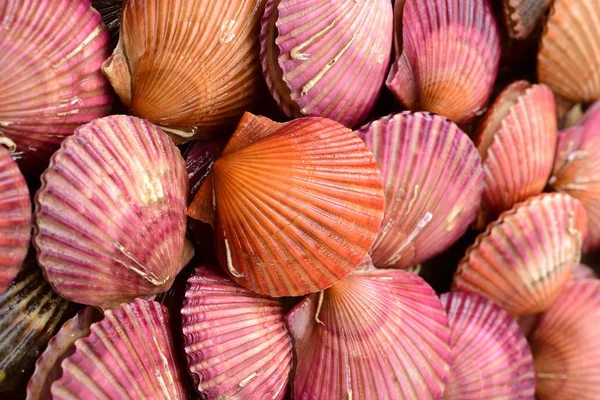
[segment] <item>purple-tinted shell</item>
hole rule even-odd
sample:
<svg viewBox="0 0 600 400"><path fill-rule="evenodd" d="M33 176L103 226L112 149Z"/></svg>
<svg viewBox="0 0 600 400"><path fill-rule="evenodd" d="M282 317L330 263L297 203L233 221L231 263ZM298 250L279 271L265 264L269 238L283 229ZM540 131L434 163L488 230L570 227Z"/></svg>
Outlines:
<svg viewBox="0 0 600 400"><path fill-rule="evenodd" d="M370 253L376 268L407 268L427 260L447 249L463 234L474 220L480 203L483 186L483 171L479 154L469 137L453 123L442 117L426 113L403 112L384 117L372 122L355 132L373 153L383 175L386 200L385 214L378 237Z"/></svg>
<svg viewBox="0 0 600 400"><path fill-rule="evenodd" d="M109 36L100 16L90 5L89 0L3 0L0 4L0 86L0 136L10 137L18 146L13 156L20 164L33 172L41 171L65 137L71 135L78 126L108 114L111 108L112 98L110 87L100 73L100 65L110 54Z"/></svg>
<svg viewBox="0 0 600 400"><path fill-rule="evenodd" d="M389 0L352 1L342 0L269 0L262 20L261 37L261 59L263 74L271 93L283 111L290 117L311 116L327 117L350 127L362 122L374 107L384 81L390 58L393 26L393 10Z"/></svg>
<svg viewBox="0 0 600 400"><path fill-rule="evenodd" d="M450 377L444 393L444 399L470 400L501 399L532 399L535 391L535 377L533 359L528 343L518 324L508 313L492 302L480 296L464 292L451 292L441 295L441 301L446 310L451 331L452 359L450 366Z"/></svg>
<svg viewBox="0 0 600 400"><path fill-rule="evenodd" d="M234 283L220 270L203 266L196 269L193 275L189 278L182 313L183 320L182 324L189 370L194 378L197 391L208 399L234 398L245 399L283 399L286 395L292 359L291 342L283 321L284 311L282 303L278 300L256 294Z"/></svg>
<svg viewBox="0 0 600 400"><path fill-rule="evenodd" d="M188 203L194 198L204 180L209 174L216 159L219 158L226 143L219 141L195 141L187 150L184 156L186 163L186 168L188 173L189 179L190 194L188 199Z"/></svg>

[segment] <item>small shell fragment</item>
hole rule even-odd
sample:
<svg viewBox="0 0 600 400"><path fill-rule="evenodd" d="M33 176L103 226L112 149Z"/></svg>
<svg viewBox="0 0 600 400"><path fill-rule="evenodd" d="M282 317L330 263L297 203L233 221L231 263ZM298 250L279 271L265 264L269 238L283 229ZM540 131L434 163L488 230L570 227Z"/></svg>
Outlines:
<svg viewBox="0 0 600 400"><path fill-rule="evenodd" d="M540 20L550 4L552 0L503 0L504 23L510 36L519 40L526 39L532 32Z"/></svg>

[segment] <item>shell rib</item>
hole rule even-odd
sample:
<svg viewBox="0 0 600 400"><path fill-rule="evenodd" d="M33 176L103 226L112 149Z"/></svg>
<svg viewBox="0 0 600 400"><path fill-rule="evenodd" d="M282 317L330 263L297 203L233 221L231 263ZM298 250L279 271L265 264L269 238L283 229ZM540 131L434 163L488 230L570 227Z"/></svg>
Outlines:
<svg viewBox="0 0 600 400"><path fill-rule="evenodd" d="M235 399L284 399L286 394L292 358L292 350L291 341L284 324L284 307L278 300L261 296L239 286L219 271L206 267L198 267L189 279L182 311L183 321L182 325L189 370L194 378L197 391L208 399L230 398Z"/></svg>
<svg viewBox="0 0 600 400"><path fill-rule="evenodd" d="M441 301L446 310L451 331L452 359L450 366L450 375L443 398L448 399L466 400L493 399L529 400L533 398L536 383L532 354L527 341L517 322L506 312L490 301L480 296L464 292L451 292L441 295Z"/></svg>
<svg viewBox="0 0 600 400"><path fill-rule="evenodd" d="M28 187L17 165L12 159L8 150L0 144L0 295L6 291L17 274L27 254L31 235L31 204Z"/></svg>
<svg viewBox="0 0 600 400"><path fill-rule="evenodd" d="M75 341L75 352L62 362L63 376L51 385L52 398L56 400L77 398L86 399L141 399L165 399L182 400L187 399L186 389L181 381L181 374L177 364L167 309L156 302L136 299L134 303L121 305L119 309L107 311L103 320L91 325L90 336Z"/></svg>
<svg viewBox="0 0 600 400"><path fill-rule="evenodd" d="M20 388L22 383L26 382L33 370L36 360L62 322L72 311L69 302L54 292L48 283L44 280L42 272L32 259L26 260L23 267L8 290L0 296L0 362L0 393Z"/></svg>
<svg viewBox="0 0 600 400"><path fill-rule="evenodd" d="M479 155L470 139L454 124L444 118L426 113L405 112L384 117L361 128L356 133L373 153L383 174L386 200L386 209L381 229L371 251L371 256L376 267L383 268L406 268L425 261L444 251L458 239L475 219L475 213L479 206L483 184L483 172Z"/></svg>
<svg viewBox="0 0 600 400"><path fill-rule="evenodd" d="M170 138L148 122L134 117L110 116L78 128L53 157L49 167L42 177L42 186L36 196L35 228L34 243L38 251L38 259L48 280L61 295L76 302L110 309L137 297L150 298L169 289L176 275L191 258L184 246L188 181L184 160Z"/></svg>
<svg viewBox="0 0 600 400"><path fill-rule="evenodd" d="M525 39L530 35L545 12L550 4L551 0L503 0L504 23L510 36L517 39Z"/></svg>
<svg viewBox="0 0 600 400"><path fill-rule="evenodd" d="M237 123L244 111L255 105L262 89L259 56L259 25L266 0L201 0L191 1L169 0L131 0L124 3L121 24L119 42L111 57L103 64L102 69L122 101L133 114L161 126L180 143L196 137L221 136Z"/></svg>
<svg viewBox="0 0 600 400"><path fill-rule="evenodd" d="M389 0L354 1L340 0L310 0L306 1L286 0L269 0L262 22L261 35L261 58L263 74L272 95L282 109L289 117L318 116L330 118L350 127L354 126L363 121L374 107L384 81L390 58L393 31L393 10Z"/></svg>
<svg viewBox="0 0 600 400"><path fill-rule="evenodd" d="M450 339L447 318L439 299L433 290L416 274L399 270L361 270L355 272L322 293L309 295L296 306L285 318L292 337L296 359L296 367L293 387L295 399L429 399L440 398L448 377L448 363L450 359Z"/></svg>
<svg viewBox="0 0 600 400"><path fill-rule="evenodd" d="M78 339L89 336L91 324L100 320L103 316L92 307L87 307L74 317L64 323L57 334L50 340L47 347L37 360L34 372L27 386L27 395L26 400L42 400L51 398L51 394L50 390L52 383L61 377L62 373L61 363L67 357L74 353L75 349L74 344Z"/></svg>
<svg viewBox="0 0 600 400"><path fill-rule="evenodd" d="M105 25L110 35L111 41L115 46L118 41L121 15L123 0L92 0L91 2L93 7L101 14L103 22Z"/></svg>
<svg viewBox="0 0 600 400"><path fill-rule="evenodd" d="M538 54L538 78L541 83L545 83L557 94L576 103L595 101L600 98L600 3L596 0L555 0L553 4L553 11L547 23Z"/></svg>
<svg viewBox="0 0 600 400"><path fill-rule="evenodd" d="M86 0L3 0L0 5L0 89L0 136L8 136L18 146L13 156L20 164L33 170L43 170L53 152L58 148L65 137L72 134L76 127L109 113L112 100L109 86L100 73L101 62L110 54L108 34L99 15Z"/></svg>
<svg viewBox="0 0 600 400"><path fill-rule="evenodd" d="M357 136L337 122L317 117L303 118L282 124L246 113L220 158L214 164L211 177L205 180L188 211L189 216L214 223L217 254L221 265L237 283L256 292L273 296L296 296L318 291L328 287L351 272L367 254L375 239L383 216L384 198L380 171L371 153ZM210 217L216 208L216 219Z"/></svg>
<svg viewBox="0 0 600 400"><path fill-rule="evenodd" d="M478 236L474 245L469 248L466 255L460 263L454 278L453 288L481 295L497 303L515 317L537 313L546 310L559 295L566 282L570 279L572 270L579 262L582 242L587 230L587 218L584 210L579 201L565 194L554 193L540 195L518 204L512 209L500 215L499 219L489 225L486 231Z"/></svg>
<svg viewBox="0 0 600 400"><path fill-rule="evenodd" d="M600 151L600 101L598 101L579 119L576 125L560 132L558 138L558 145L554 167L549 183L555 190L566 193L580 200L586 211L589 218L589 228L584 247L586 251L600 250L600 159L598 155Z"/></svg>
<svg viewBox="0 0 600 400"><path fill-rule="evenodd" d="M517 81L509 86L500 94L487 114L478 130L476 143L484 161L484 187L481 212L478 217L477 228L482 229L504 211L509 210L515 204L542 192L551 173L555 153L557 136L556 105L554 97L550 89L544 85L531 85L525 81Z"/></svg>
<svg viewBox="0 0 600 400"><path fill-rule="evenodd" d="M457 123L462 124L472 121L486 105L488 99L492 92L493 84L497 74L500 57L500 35L488 0L447 0L431 1L407 0L402 13L401 1L397 1L396 18L402 18L402 29L396 29L396 41L403 44L398 46L397 59L392 65L386 84L402 104L412 110L425 110L442 115Z"/></svg>
<svg viewBox="0 0 600 400"><path fill-rule="evenodd" d="M537 327L530 340L535 362L537 380L536 395L541 400L567 400L572 399L591 400L600 398L600 332L597 328L600 324L600 280L584 280L569 283L549 310L543 314Z"/></svg>

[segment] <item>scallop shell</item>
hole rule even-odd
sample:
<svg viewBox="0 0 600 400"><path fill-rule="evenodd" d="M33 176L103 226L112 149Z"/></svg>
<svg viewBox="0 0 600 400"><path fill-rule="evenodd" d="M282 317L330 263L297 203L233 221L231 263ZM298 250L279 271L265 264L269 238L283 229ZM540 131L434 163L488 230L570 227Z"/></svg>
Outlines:
<svg viewBox="0 0 600 400"><path fill-rule="evenodd" d="M552 304L570 277L572 269L579 263L582 241L586 234L587 220L584 209L576 199L564 194L554 193L539 195L517 205L512 209L500 215L499 219L489 225L486 231L478 236L474 245L470 247L455 273L453 288L481 295L497 303L515 317L542 312Z"/></svg>
<svg viewBox="0 0 600 400"><path fill-rule="evenodd" d="M186 167L190 181L190 201L195 197L202 183L208 176L216 159L219 158L224 147L225 143L218 141L197 141L189 147L185 153Z"/></svg>
<svg viewBox="0 0 600 400"><path fill-rule="evenodd" d="M532 33L538 22L542 17L550 4L551 0L503 0L504 23L510 36L517 39L525 39Z"/></svg>
<svg viewBox="0 0 600 400"><path fill-rule="evenodd" d="M101 14L103 22L108 30L113 45L116 45L118 41L121 15L123 0L92 0L91 2L93 7Z"/></svg>
<svg viewBox="0 0 600 400"><path fill-rule="evenodd" d="M100 73L100 66L104 59L109 56L108 34L99 15L86 0L3 0L0 6L0 70L0 136L7 136L18 146L13 156L22 166L41 171L64 138L72 134L75 128L96 118L107 115L111 109L112 98L109 86Z"/></svg>
<svg viewBox="0 0 600 400"><path fill-rule="evenodd" d="M596 0L555 0L553 4L553 11L547 23L538 54L538 77L540 82L546 84L556 93L576 103L591 102L600 98L600 3Z"/></svg>
<svg viewBox="0 0 600 400"><path fill-rule="evenodd" d="M381 175L373 156L362 141L348 129L331 120L315 117L303 118L282 124L246 113L220 159L215 162L210 179L206 179L188 210L188 215L214 224L216 248L221 265L237 283L258 293L273 296L296 296L318 291L330 286L356 268L372 246L383 218L384 199Z"/></svg>
<svg viewBox="0 0 600 400"><path fill-rule="evenodd" d="M582 116L576 125L560 132L558 136L558 145L554 167L549 183L554 190L566 193L580 200L586 211L589 218L589 228L584 247L587 251L600 250L600 182L598 178L600 174L600 159L597 155L600 151L600 101L598 101Z"/></svg>
<svg viewBox="0 0 600 400"><path fill-rule="evenodd" d="M126 116L111 116L94 121L77 129L73 136L64 141L62 147L53 157L50 165L42 177L42 186L36 196L36 203L34 244L38 250L38 259L47 279L61 296L76 302L106 308L114 308L137 297L150 298L169 289L176 275L191 257L184 245L188 180L184 161L175 145L164 133L144 120Z"/></svg>
<svg viewBox="0 0 600 400"><path fill-rule="evenodd" d="M396 60L392 65L386 84L402 104L412 110L424 110L440 114L459 124L464 124L473 120L485 107L492 90L497 73L500 56L500 35L488 0L447 0L431 1L407 0L402 14L403 28L396 30L396 40L403 43Z"/></svg>
<svg viewBox="0 0 600 400"><path fill-rule="evenodd" d="M596 279L597 277L595 271L590 267L584 264L577 264L579 265L575 266L572 272L573 280Z"/></svg>
<svg viewBox="0 0 600 400"><path fill-rule="evenodd" d="M296 362L295 378L293 383L294 399L432 399L441 397L448 377L450 355L450 333L446 314L435 292L416 274L399 270L356 271L322 293L309 295L296 306L285 318L293 339Z"/></svg>
<svg viewBox="0 0 600 400"><path fill-rule="evenodd" d="M404 112L381 118L359 129L356 133L373 153L382 171L386 198L386 210L381 229L371 251L374 264L381 268L405 268L424 262L450 247L467 229L474 220L480 202L483 183L483 172L479 155L471 140L454 124L442 117L425 113Z"/></svg>
<svg viewBox="0 0 600 400"><path fill-rule="evenodd" d="M135 0L124 3L119 42L111 57L103 64L102 70L126 107L135 115L161 126L180 143L196 137L218 136L228 131L227 126L233 127L245 111L256 104L261 90L259 24L266 0L203 0L191 1L169 0Z"/></svg>
<svg viewBox="0 0 600 400"><path fill-rule="evenodd" d="M27 254L31 233L31 204L28 187L17 165L12 159L8 150L0 144L0 295L6 291L17 274Z"/></svg>
<svg viewBox="0 0 600 400"><path fill-rule="evenodd" d="M452 292L441 295L441 301L446 310L451 331L452 359L450 366L450 376L443 398L465 400L494 399L529 400L533 398L536 384L533 358L527 341L517 322L505 311L490 301L480 296L464 292Z"/></svg>
<svg viewBox="0 0 600 400"><path fill-rule="evenodd" d="M71 311L70 303L55 293L44 279L41 271L31 258L26 261L23 267L10 287L4 294L0 295L0 393L7 391L14 391L27 381L33 370L36 360L60 325L63 319L69 315Z"/></svg>
<svg viewBox="0 0 600 400"><path fill-rule="evenodd" d="M203 266L196 269L194 274L189 278L182 312L183 320L183 329L189 372L193 375L197 392L209 399L281 399L285 398L292 360L292 349L291 340L286 330L283 318L285 313L282 303L275 299L261 296L239 286L219 271Z"/></svg>
<svg viewBox="0 0 600 400"><path fill-rule="evenodd" d="M393 30L393 10L389 0L354 1L340 0L316 0L300 1L292 0L269 0L262 22L261 35L261 60L263 73L272 96L289 117L318 116L330 118L350 127L355 126L366 118L375 105L384 81L390 58Z"/></svg>
<svg viewBox="0 0 600 400"><path fill-rule="evenodd" d="M181 373L177 365L167 309L156 302L136 299L134 303L120 305L119 309L107 311L103 320L91 325L91 335L75 341L75 352L62 362L63 376L52 384L51 391L54 400L79 398L90 399L187 399L186 389L181 383Z"/></svg>
<svg viewBox="0 0 600 400"><path fill-rule="evenodd" d="M478 129L476 142L483 159L484 177L484 187L482 205L482 211L478 217L477 228L482 229L504 211L509 210L515 204L542 192L549 178L555 153L557 136L556 105L552 91L544 85L531 85L525 81L517 81L509 86L499 95Z"/></svg>
<svg viewBox="0 0 600 400"><path fill-rule="evenodd" d="M27 400L42 400L51 398L50 388L53 382L60 378L62 374L61 362L67 357L74 353L75 349L74 343L79 339L90 335L90 328L91 324L102 319L102 315L92 307L86 307L75 316L66 322L55 336L49 341L48 346L37 360L34 372L27 386Z"/></svg>
<svg viewBox="0 0 600 400"><path fill-rule="evenodd" d="M541 400L551 400L572 399L591 400L600 398L600 332L597 328L600 324L600 280L584 280L568 283L553 305L542 315L539 325L530 339L532 350L534 356L537 379L536 395Z"/></svg>

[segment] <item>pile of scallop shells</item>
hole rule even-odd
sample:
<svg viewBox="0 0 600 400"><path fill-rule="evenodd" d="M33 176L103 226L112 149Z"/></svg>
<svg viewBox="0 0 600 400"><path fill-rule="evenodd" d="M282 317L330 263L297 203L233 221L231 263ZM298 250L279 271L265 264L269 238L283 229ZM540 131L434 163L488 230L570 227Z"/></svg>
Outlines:
<svg viewBox="0 0 600 400"><path fill-rule="evenodd" d="M0 399L340 399L600 399L600 221L600 0L0 0Z"/></svg>

